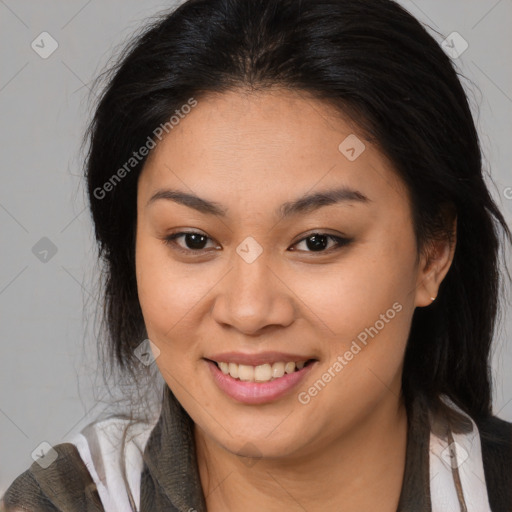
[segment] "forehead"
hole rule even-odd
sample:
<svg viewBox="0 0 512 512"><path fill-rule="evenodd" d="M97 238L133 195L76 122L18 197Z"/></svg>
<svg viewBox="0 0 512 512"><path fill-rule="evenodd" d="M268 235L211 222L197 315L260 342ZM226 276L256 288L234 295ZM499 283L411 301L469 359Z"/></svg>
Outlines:
<svg viewBox="0 0 512 512"><path fill-rule="evenodd" d="M304 92L280 90L261 92L232 91L220 94L211 94L199 99L197 105L175 125L150 154L139 180L139 195L147 200L157 189L172 187L204 196L214 197L219 203L228 205L240 201L244 203L259 201L265 207L275 199L294 198L312 190L343 186L359 190L372 200L404 200L405 187L384 155L372 144L366 140L358 127L327 103L314 99Z"/></svg>

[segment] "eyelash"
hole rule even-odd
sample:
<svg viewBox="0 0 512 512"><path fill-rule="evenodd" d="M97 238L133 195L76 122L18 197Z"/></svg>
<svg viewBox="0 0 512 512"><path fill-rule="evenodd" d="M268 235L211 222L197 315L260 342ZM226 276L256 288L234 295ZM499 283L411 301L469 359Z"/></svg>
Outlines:
<svg viewBox="0 0 512 512"><path fill-rule="evenodd" d="M297 251L299 252L303 252L323 254L329 254L334 251L336 251L350 244L352 240L350 239L337 236L326 233L316 232L312 232L292 245L296 245L314 236L320 236L325 237L336 242L337 245L326 250L320 251ZM199 235L205 237L209 240L213 240L211 238L201 233L193 231L185 231L183 232L178 232L170 235L162 239L164 244L173 248L173 249L188 255L194 253L197 255L204 254L205 249L186 249L176 244L176 239L189 234Z"/></svg>

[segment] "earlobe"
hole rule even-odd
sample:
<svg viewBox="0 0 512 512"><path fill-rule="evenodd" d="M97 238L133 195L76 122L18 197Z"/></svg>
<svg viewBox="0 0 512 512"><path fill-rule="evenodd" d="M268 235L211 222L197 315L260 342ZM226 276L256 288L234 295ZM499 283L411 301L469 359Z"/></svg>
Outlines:
<svg viewBox="0 0 512 512"><path fill-rule="evenodd" d="M440 285L447 274L452 264L455 252L456 242L456 231L457 217L455 216L452 222L452 230L446 237L436 240L430 242L428 248L421 259L421 263L419 271L418 282L416 290L416 307L423 307L431 305L436 299L438 295Z"/></svg>
<svg viewBox="0 0 512 512"><path fill-rule="evenodd" d="M416 296L415 307L424 307L428 306L433 303L436 298L438 289L435 277L437 273L434 268L427 272L428 273L421 272L418 279L418 283L416 289Z"/></svg>

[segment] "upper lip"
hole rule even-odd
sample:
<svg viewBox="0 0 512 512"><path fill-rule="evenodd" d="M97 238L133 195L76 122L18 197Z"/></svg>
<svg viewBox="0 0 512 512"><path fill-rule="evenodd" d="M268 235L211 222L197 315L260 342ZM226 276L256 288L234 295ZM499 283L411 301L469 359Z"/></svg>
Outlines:
<svg viewBox="0 0 512 512"><path fill-rule="evenodd" d="M307 361L314 358L313 357L295 354L271 351L273 352L264 352L256 354L250 354L238 352L228 352L216 354L207 357L207 359L217 362L221 362L241 364L255 366L266 364L272 364L276 362L296 362Z"/></svg>

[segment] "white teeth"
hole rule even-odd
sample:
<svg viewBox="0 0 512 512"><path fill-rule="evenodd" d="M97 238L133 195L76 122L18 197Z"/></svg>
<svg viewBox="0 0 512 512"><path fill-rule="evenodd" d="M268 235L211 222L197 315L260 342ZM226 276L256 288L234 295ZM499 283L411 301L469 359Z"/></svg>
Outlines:
<svg viewBox="0 0 512 512"><path fill-rule="evenodd" d="M277 362L272 365L272 377L275 378L279 378L283 376L285 372L285 363L281 362Z"/></svg>
<svg viewBox="0 0 512 512"><path fill-rule="evenodd" d="M238 378L242 381L253 381L254 379L254 368L253 366L243 365L238 365Z"/></svg>
<svg viewBox="0 0 512 512"><path fill-rule="evenodd" d="M238 378L239 370L239 365L234 363L229 363L229 374L234 378Z"/></svg>
<svg viewBox="0 0 512 512"><path fill-rule="evenodd" d="M270 364L264 364L262 365L256 366L254 372L254 380L258 382L259 381L260 382L269 381L272 377L272 368Z"/></svg>
<svg viewBox="0 0 512 512"><path fill-rule="evenodd" d="M285 371L288 375L289 374L295 371L295 363L293 362L287 362L285 366Z"/></svg>
<svg viewBox="0 0 512 512"><path fill-rule="evenodd" d="M300 361L298 362L278 362L271 364L268 363L256 366L253 366L233 363L219 362L218 365L222 372L227 375L229 374L232 378L242 380L240 381L263 382L267 382L282 377L286 374L289 374L301 369L304 368L306 361Z"/></svg>

